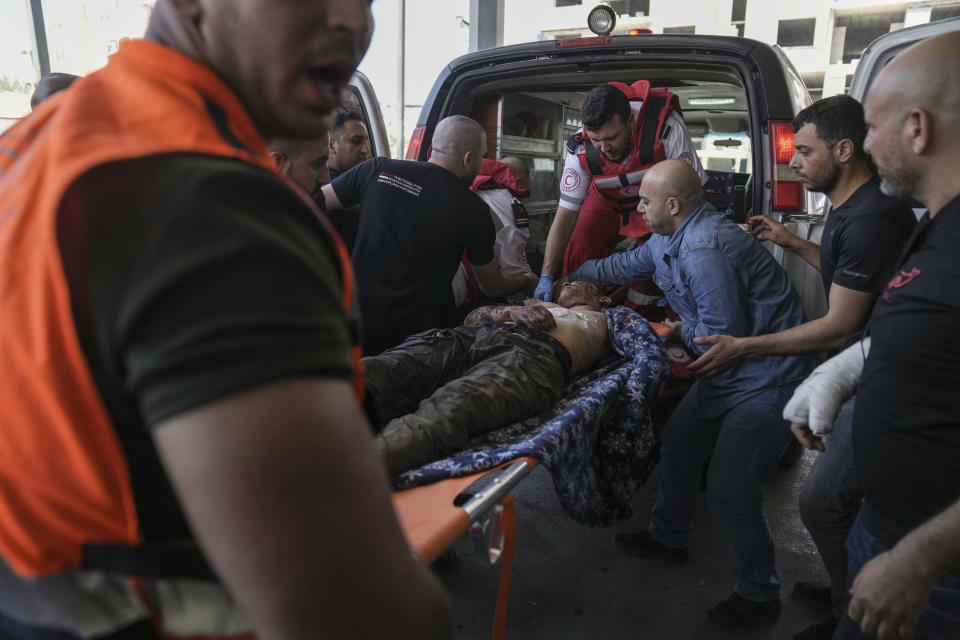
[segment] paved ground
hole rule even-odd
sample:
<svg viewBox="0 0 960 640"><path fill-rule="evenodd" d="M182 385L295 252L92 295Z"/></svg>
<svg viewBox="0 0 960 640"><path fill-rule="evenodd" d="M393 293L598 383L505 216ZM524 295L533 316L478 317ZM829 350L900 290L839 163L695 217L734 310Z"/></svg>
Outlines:
<svg viewBox="0 0 960 640"><path fill-rule="evenodd" d="M554 494L549 473L540 466L513 492L518 518L517 548L509 606L507 637L520 640L619 639L661 640L786 639L805 626L819 621L826 616L789 597L789 589L796 580L826 580L815 549L797 515L797 493L814 456L809 451L795 467L779 470L765 484L765 508L776 545L777 566L784 582L783 612L777 621L745 634L716 631L703 623L703 612L728 595L732 587L726 560L726 547L719 529L712 522L701 493L690 550L692 559L682 566L641 559L622 553L612 538L615 530L646 524L656 488L656 474L635 498L636 515L631 521L611 528L592 529L576 523L563 513ZM454 600L457 640L489 639L499 576L499 565L492 566L475 554L468 538L456 543L457 565L437 572Z"/></svg>

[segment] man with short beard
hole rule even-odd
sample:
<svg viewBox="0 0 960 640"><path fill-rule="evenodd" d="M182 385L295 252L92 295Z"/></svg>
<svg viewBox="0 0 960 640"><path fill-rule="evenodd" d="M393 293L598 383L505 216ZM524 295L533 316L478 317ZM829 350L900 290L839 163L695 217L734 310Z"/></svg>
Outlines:
<svg viewBox="0 0 960 640"><path fill-rule="evenodd" d="M852 97L841 95L821 99L798 113L793 122L795 152L790 164L809 190L827 194L831 203L820 245L800 238L770 216L753 216L749 221L757 225L752 233L797 254L820 272L830 307L825 316L778 333L744 337L719 335L696 338L698 345L714 345L687 369L690 374L709 378L744 358L836 350L849 344L862 330L875 301L890 276L901 247L915 225L916 218L906 201L881 194L879 179L872 175L862 146L866 131L862 106ZM807 628L794 637L798 640L829 639L841 615L846 587L846 554L843 546L859 507L861 495L852 473L851 424L853 405L852 399L836 423L828 447L817 459L805 481L800 498L800 515L818 548L830 578L830 587L803 582L794 585L793 595L833 613L832 618Z"/></svg>
<svg viewBox="0 0 960 640"><path fill-rule="evenodd" d="M848 596L844 614L834 636L837 640L906 638L949 639L960 638L960 394L960 341L956 340L960 322L960 218L960 65L960 30L926 39L900 53L876 75L866 98L865 117L868 128L864 148L877 165L884 193L915 199L927 207L895 266L896 271L877 301L869 322L870 337L823 364L799 388L783 412L808 448L815 448L846 398L856 390L857 398L853 419L853 468L865 498L846 542L848 561Z"/></svg>
<svg viewBox="0 0 960 640"><path fill-rule="evenodd" d="M662 432L659 486L648 529L618 532L615 539L631 554L680 562L687 560L703 466L710 459L707 481L707 502L728 543L730 569L735 581L733 594L706 612L707 623L729 630L747 630L780 614L780 580L775 568L772 538L763 513L761 482L774 468L791 435L780 413L789 396L814 365L812 356L763 356L745 360L714 378L695 382L671 414ZM588 262L569 274L570 281L584 280L600 286L621 285L652 278L663 291L669 304L681 316L681 321L666 321L672 342L682 343L694 354L706 350L695 342L695 337L715 334L752 335L781 331L805 322L801 303L785 272L765 249L705 200L698 174L681 159L667 159L648 169L640 185L638 211L654 233L648 241L635 249Z"/></svg>

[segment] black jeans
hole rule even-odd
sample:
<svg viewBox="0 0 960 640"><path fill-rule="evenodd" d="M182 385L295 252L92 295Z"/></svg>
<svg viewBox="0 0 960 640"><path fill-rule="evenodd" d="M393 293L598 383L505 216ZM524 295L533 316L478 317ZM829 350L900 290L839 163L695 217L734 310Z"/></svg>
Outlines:
<svg viewBox="0 0 960 640"><path fill-rule="evenodd" d="M463 448L469 438L535 415L548 408L563 390L569 370L569 357L557 341L545 334L518 325L487 324L426 331L412 336L401 344L376 356L364 358L366 386L373 399L380 422L376 442L392 474L445 457Z"/></svg>

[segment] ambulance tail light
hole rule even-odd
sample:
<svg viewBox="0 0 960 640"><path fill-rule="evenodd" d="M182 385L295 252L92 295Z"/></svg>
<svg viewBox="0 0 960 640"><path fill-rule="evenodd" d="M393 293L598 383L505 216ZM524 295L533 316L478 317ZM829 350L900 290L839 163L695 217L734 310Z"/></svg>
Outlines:
<svg viewBox="0 0 960 640"><path fill-rule="evenodd" d="M794 153L794 135L789 121L771 121L769 126L771 145L771 163L772 187L771 210L785 212L801 212L805 210L805 190L801 182L797 180L794 170L788 166Z"/></svg>
<svg viewBox="0 0 960 640"><path fill-rule="evenodd" d="M414 130L411 135L405 157L406 160L418 160L426 131L426 125L418 125Z"/></svg>

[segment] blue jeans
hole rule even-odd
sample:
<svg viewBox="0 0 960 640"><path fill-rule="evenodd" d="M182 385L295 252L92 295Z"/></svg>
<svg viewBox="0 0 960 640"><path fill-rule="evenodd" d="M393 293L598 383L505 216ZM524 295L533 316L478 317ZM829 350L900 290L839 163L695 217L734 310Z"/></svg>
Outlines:
<svg viewBox="0 0 960 640"><path fill-rule="evenodd" d="M852 434L852 420L855 397L844 404L834 423L833 431L825 440L825 451L817 455L808 475L805 479L799 499L800 517L816 545L830 578L831 594L834 615L838 618L842 615L847 589L847 555L844 545L860 507L862 495L853 467Z"/></svg>
<svg viewBox="0 0 960 640"><path fill-rule="evenodd" d="M954 640L960 637L960 576L948 576L934 585L927 604L918 621L913 640ZM848 558L848 588L863 567L869 560L891 548L874 537L863 524L862 520L859 516L855 522L847 540L846 546ZM846 613L850 599L848 595L843 614L832 640L861 640L867 638L862 633L858 625Z"/></svg>
<svg viewBox="0 0 960 640"><path fill-rule="evenodd" d="M696 383L684 397L666 424L662 437L660 482L650 525L650 534L659 541L674 548L686 547L690 536L703 464L711 455L707 483L707 501L712 515L724 532L728 544L730 569L736 578L735 593L758 602L779 599L781 582L774 565L774 547L763 512L761 482L776 466L790 436L789 425L782 419L782 410L797 384L768 388L712 419L697 418L697 394L700 383Z"/></svg>

